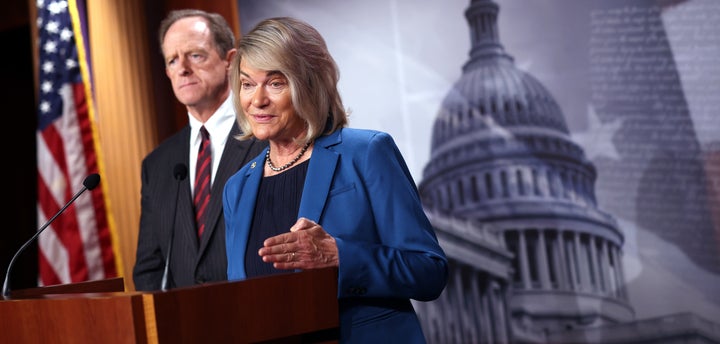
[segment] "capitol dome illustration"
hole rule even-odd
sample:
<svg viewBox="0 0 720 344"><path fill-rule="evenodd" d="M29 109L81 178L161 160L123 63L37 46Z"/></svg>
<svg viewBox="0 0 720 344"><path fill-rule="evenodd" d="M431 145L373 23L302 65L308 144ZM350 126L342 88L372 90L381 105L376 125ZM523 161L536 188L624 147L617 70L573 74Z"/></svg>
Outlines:
<svg viewBox="0 0 720 344"><path fill-rule="evenodd" d="M622 266L623 235L615 220L597 206L594 191L596 170L579 145L571 140L563 113L551 94L535 77L517 68L499 41L497 21L499 6L490 0L473 0L465 13L470 29L471 49L462 74L442 102L433 126L430 159L424 169L419 188L425 209L450 260L451 272L447 287L440 299L433 303L418 305L423 315L423 324L429 341L439 343L462 343L545 342L552 334L630 321L635 317L628 300Z"/></svg>

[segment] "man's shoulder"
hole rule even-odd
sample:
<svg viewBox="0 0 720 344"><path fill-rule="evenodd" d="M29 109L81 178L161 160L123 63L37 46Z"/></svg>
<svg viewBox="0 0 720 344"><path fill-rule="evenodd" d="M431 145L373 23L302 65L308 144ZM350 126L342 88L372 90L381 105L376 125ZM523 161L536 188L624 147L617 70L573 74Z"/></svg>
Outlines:
<svg viewBox="0 0 720 344"><path fill-rule="evenodd" d="M247 151L248 155L248 160L254 157L261 152L268 146L267 141L263 141L252 138L241 140L236 139L233 134L228 137L228 142L226 145L226 149L230 149L240 151Z"/></svg>
<svg viewBox="0 0 720 344"><path fill-rule="evenodd" d="M176 154L180 154L189 149L189 126L184 126L182 129L161 141L154 149L147 154L144 160L162 160L174 157Z"/></svg>

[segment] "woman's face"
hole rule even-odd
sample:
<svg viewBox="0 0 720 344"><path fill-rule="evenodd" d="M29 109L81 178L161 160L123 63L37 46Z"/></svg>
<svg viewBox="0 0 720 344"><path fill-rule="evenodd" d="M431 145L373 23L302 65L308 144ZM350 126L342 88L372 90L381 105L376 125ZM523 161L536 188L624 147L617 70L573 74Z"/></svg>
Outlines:
<svg viewBox="0 0 720 344"><path fill-rule="evenodd" d="M305 123L296 113L292 102L289 81L283 74L277 71L269 71L257 69L248 66L243 59L240 64L240 79L239 98L245 116L252 128L253 135L260 140L269 140L279 142L289 141L301 135L305 129Z"/></svg>

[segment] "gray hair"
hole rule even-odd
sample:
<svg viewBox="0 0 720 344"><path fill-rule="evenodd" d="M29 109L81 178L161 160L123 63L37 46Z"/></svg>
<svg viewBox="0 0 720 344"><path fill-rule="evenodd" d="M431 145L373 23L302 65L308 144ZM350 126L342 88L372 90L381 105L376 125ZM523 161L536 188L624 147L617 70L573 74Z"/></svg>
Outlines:
<svg viewBox="0 0 720 344"><path fill-rule="evenodd" d="M191 17L202 17L207 23L213 38L216 49L220 56L226 56L227 52L234 48L235 42L235 38L234 33L223 16L216 13L210 13L205 11L194 9L171 10L166 17L161 21L158 33L159 38L160 50L162 53L162 45L166 34L171 25L181 19Z"/></svg>
<svg viewBox="0 0 720 344"><path fill-rule="evenodd" d="M248 33L242 37L238 44L237 53L231 65L230 78L238 124L243 132L237 138L244 139L253 137L251 127L244 115L238 94L240 90L240 65L243 60L249 65L262 70L280 72L288 79L292 102L296 112L307 124L308 130L303 140L306 143L324 134L328 134L348 125L348 114L344 108L337 86L339 78L339 70L328 50L325 41L317 30L305 22L289 17L277 17L263 20Z"/></svg>

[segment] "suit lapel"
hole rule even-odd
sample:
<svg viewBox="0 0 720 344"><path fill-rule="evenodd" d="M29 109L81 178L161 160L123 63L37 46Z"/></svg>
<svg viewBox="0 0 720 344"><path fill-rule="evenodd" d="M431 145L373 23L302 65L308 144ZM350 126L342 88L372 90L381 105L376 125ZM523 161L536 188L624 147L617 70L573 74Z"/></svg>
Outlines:
<svg viewBox="0 0 720 344"><path fill-rule="evenodd" d="M211 199L208 208L208 214L206 228L207 234L203 234L200 243L200 255L204 251L209 241L217 227L222 211L222 195L225 182L235 173L241 168L250 151L249 146L253 144L254 140L239 141L233 137L240 133L237 123L235 123L230 131L213 183L211 191Z"/></svg>
<svg viewBox="0 0 720 344"><path fill-rule="evenodd" d="M198 248L197 231L197 227L195 226L194 211L194 207L190 187L190 178L187 178L180 183L180 188L178 196L177 213L177 219L176 223L177 231L175 235L181 235L183 242L187 243L196 249Z"/></svg>
<svg viewBox="0 0 720 344"><path fill-rule="evenodd" d="M328 148L334 145L340 144L342 140L340 130L328 136L317 139L311 157L300 205L299 214L300 217L305 217L319 223L327 198L329 194L331 185L339 157L338 153Z"/></svg>
<svg viewBox="0 0 720 344"><path fill-rule="evenodd" d="M197 249L197 231L194 218L194 210L191 189L191 180L189 177L179 183L179 187L176 211L168 212L171 214L175 213L176 218L174 232L174 236L180 241L176 246L181 247L175 251L174 256L178 259L194 259L196 256L189 256L186 247L190 246ZM177 156L175 157L176 163L183 163L189 166L188 159L190 147L189 145L190 127L186 126L184 131L181 148L176 151Z"/></svg>

